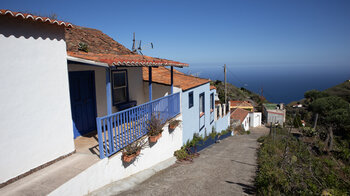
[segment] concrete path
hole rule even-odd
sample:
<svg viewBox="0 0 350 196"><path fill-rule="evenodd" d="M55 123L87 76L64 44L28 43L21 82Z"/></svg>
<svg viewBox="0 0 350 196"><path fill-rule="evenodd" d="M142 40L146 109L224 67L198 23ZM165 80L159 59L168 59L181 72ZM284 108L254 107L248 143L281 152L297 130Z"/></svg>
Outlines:
<svg viewBox="0 0 350 196"><path fill-rule="evenodd" d="M268 133L268 129L264 127L252 129L250 135L240 135L227 138L223 140L219 143L215 144L200 152L200 157L194 159L194 163L177 163L166 169L159 172L147 180L127 191L120 193L120 195L194 195L247 195L254 194L253 182L256 169L256 151L258 147L257 138ZM109 190L104 190L104 195L115 195L110 187Z"/></svg>

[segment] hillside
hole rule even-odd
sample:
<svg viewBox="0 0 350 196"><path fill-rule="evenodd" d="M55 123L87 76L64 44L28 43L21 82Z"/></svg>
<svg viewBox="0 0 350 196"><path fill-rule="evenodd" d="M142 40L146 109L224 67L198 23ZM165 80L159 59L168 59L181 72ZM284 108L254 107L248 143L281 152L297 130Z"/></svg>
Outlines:
<svg viewBox="0 0 350 196"><path fill-rule="evenodd" d="M259 95L244 88L239 88L229 83L227 83L227 99L230 100L242 100L250 101L256 106L260 101L260 97ZM213 85L216 87L219 98L221 103L224 103L224 88L225 90L224 82L218 80L210 82L212 83L210 84Z"/></svg>
<svg viewBox="0 0 350 196"><path fill-rule="evenodd" d="M311 90L306 92L316 92L314 93L320 92L324 93L330 96L337 96L342 98L348 102L350 102L350 80L347 80L347 81L327 89L323 91ZM304 97L303 99L289 103L288 106L291 106L295 104L300 103L304 105L308 105L308 99L307 101Z"/></svg>
<svg viewBox="0 0 350 196"><path fill-rule="evenodd" d="M348 80L340 84L325 90L324 92L325 92L330 95L337 96L342 98L349 102L350 102L350 80Z"/></svg>

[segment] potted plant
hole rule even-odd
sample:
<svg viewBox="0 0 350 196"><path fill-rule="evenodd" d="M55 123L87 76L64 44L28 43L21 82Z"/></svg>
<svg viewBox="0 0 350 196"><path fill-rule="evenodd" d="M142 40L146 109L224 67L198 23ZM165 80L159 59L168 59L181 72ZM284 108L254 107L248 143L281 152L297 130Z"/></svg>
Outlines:
<svg viewBox="0 0 350 196"><path fill-rule="evenodd" d="M122 155L122 159L123 161L128 163L132 161L140 154L141 150L145 147L147 143L144 139L139 139L141 140L136 140L136 141L130 144L123 149Z"/></svg>
<svg viewBox="0 0 350 196"><path fill-rule="evenodd" d="M172 120L169 124L169 129L172 130L173 130L180 124L181 120Z"/></svg>
<svg viewBox="0 0 350 196"><path fill-rule="evenodd" d="M147 133L149 137L149 142L151 143L155 143L162 135L163 129L163 125L161 119L155 115L152 115L151 118L148 123L148 133Z"/></svg>

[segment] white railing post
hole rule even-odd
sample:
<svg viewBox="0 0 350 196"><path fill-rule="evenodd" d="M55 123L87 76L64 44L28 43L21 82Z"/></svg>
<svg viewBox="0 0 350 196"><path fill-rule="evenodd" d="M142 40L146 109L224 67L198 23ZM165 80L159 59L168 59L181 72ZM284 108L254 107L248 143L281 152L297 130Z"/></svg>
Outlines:
<svg viewBox="0 0 350 196"><path fill-rule="evenodd" d="M223 117L222 116L222 108L220 103L218 106L219 114L219 118Z"/></svg>
<svg viewBox="0 0 350 196"><path fill-rule="evenodd" d="M226 104L223 104L223 116L226 116Z"/></svg>

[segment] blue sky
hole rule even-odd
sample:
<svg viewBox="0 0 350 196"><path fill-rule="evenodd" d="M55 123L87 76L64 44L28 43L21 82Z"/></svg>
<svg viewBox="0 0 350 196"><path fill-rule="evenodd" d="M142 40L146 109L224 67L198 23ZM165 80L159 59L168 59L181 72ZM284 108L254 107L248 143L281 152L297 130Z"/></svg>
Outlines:
<svg viewBox="0 0 350 196"><path fill-rule="evenodd" d="M44 14L57 14L59 19L67 21L77 25L99 29L130 49L132 42L132 33L136 31L136 38L141 39L143 43L154 42L155 49L143 52L148 55L171 59L189 63L194 66L215 64L258 65L303 65L308 64L318 66L350 66L350 0L237 0L221 1L191 1L169 0L155 1L151 0L115 1L47 1L32 1L2 0L0 8Z"/></svg>

